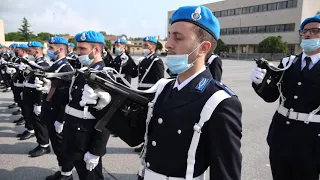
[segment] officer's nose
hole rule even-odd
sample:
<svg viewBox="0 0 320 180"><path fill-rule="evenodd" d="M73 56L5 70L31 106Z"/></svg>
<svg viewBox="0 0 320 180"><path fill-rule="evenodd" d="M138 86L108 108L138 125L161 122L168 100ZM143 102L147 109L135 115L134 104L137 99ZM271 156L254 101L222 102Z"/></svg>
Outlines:
<svg viewBox="0 0 320 180"><path fill-rule="evenodd" d="M169 37L166 44L165 43L165 48L169 50L172 50L173 48L172 39L171 41Z"/></svg>

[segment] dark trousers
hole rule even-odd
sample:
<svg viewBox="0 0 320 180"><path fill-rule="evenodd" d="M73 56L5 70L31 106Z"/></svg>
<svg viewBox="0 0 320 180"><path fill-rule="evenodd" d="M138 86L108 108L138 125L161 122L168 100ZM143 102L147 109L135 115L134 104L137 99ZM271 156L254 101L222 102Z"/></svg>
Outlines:
<svg viewBox="0 0 320 180"><path fill-rule="evenodd" d="M316 123L311 123L307 124L301 121L291 120L277 113L276 113L271 124L267 140L270 148L269 156L273 178L275 180L318 180L320 171L320 124Z"/></svg>
<svg viewBox="0 0 320 180"><path fill-rule="evenodd" d="M59 166L63 166L67 158L66 157L62 150L62 133L60 134L57 133L55 129L54 123L56 120L58 112L52 104L48 102L43 102L42 105L41 119L40 121L46 125L50 141L54 152L57 157L58 163Z"/></svg>
<svg viewBox="0 0 320 180"><path fill-rule="evenodd" d="M98 164L92 171L88 171L86 168L86 162L83 160L76 160L74 161L74 165L77 171L80 180L103 180L104 178L102 171L102 162L101 157Z"/></svg>
<svg viewBox="0 0 320 180"><path fill-rule="evenodd" d="M42 123L40 120L40 116L38 116L33 112L34 108L35 103L36 104L35 100L39 94L37 93L39 93L36 89L28 88L24 88L23 91L23 101L24 109L23 107L24 114L24 118L26 122L25 127L29 130L35 130L35 135L37 139L38 144L43 145L49 144L49 136L46 124Z"/></svg>
<svg viewBox="0 0 320 180"><path fill-rule="evenodd" d="M20 108L23 108L21 96L21 92L23 92L23 88L22 87L18 87L14 86L12 88L14 99L14 100L18 105Z"/></svg>
<svg viewBox="0 0 320 180"><path fill-rule="evenodd" d="M11 79L11 75L10 75L6 73L3 75L3 79L5 87L7 88L11 87L12 83Z"/></svg>

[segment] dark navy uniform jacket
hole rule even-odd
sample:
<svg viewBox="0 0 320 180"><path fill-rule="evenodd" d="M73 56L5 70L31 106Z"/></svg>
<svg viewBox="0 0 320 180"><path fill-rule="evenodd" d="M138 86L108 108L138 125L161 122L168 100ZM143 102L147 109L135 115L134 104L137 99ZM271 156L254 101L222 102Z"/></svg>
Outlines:
<svg viewBox="0 0 320 180"><path fill-rule="evenodd" d="M137 67L132 72L132 78L134 78L138 76L138 83L154 84L159 80L162 78L164 78L164 65L162 60L154 54L153 55L149 55L142 60ZM148 73L143 80L143 82L141 82L141 80L144 75L149 67L153 61L155 61L154 62ZM148 89L151 87L145 88L139 88L139 87L137 88L142 90L146 89Z"/></svg>
<svg viewBox="0 0 320 180"><path fill-rule="evenodd" d="M124 79L125 78L129 83L131 83L131 79L132 71L136 69L137 67L134 61L131 56L130 56L128 52L124 52L125 55L128 56L129 59L127 61L123 66L122 69L121 67L123 59L122 61L121 56L124 54L122 53L114 58L115 59L110 62L109 66L113 68L118 72L125 75ZM117 81L121 83L122 81L121 82L120 78L117 78ZM120 67L121 69L121 73L120 71Z"/></svg>
<svg viewBox="0 0 320 180"><path fill-rule="evenodd" d="M103 156L106 152L106 146L109 136L109 132L105 131L101 132L97 131L94 127L106 112L106 108L100 110L96 110L93 106L89 106L88 111L97 119L82 119L72 116L68 114L65 114L64 121L65 121L64 132L63 139L64 137L64 147L66 147L64 150L68 156L76 160L82 160L85 153L89 151L92 155ZM82 74L78 74L74 82L72 87L71 98L72 98L68 105L71 107L81 111L83 111L85 107L80 106L84 85L87 84L87 80L85 78ZM100 61L89 68L97 70L102 70L105 65L103 61Z"/></svg>
<svg viewBox="0 0 320 180"><path fill-rule="evenodd" d="M194 132L193 128L195 124L199 122L202 109L207 100L216 92L220 90L226 90L231 96L220 103L211 116L210 120L204 124L201 135L196 154L196 160L194 168L194 178L204 173L207 168L210 167L210 179L225 180L240 180L241 174L241 166L242 156L240 151L242 132L241 122L242 108L239 99L221 83L213 79L209 70L205 70L188 83L188 84L178 92L177 88L173 89L175 81L172 81L167 84L158 98L155 104L152 117L149 126L148 142L146 158L147 167L153 171L167 176L176 177L185 177L187 165L187 155L191 142L192 137ZM116 134L130 146L136 146L143 142L146 125L146 113L141 113L139 117L139 121L137 126L133 127L129 125L131 118L118 111L106 126L108 129ZM208 83L200 88L200 83L205 79Z"/></svg>

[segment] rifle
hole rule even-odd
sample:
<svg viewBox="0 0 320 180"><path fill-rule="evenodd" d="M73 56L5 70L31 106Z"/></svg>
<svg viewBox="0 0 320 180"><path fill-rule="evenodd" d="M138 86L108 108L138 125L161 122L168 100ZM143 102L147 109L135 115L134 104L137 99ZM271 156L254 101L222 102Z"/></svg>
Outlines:
<svg viewBox="0 0 320 180"><path fill-rule="evenodd" d="M268 83L268 80L276 80L280 78L281 72L280 73L278 69L277 71L277 67L276 67L270 63L265 59L264 58L260 58L258 59L253 59L256 61L257 67L258 67L262 69L266 69L266 74L261 84L260 83L258 87L257 85L256 91L259 93L262 93L263 90Z"/></svg>
<svg viewBox="0 0 320 180"><path fill-rule="evenodd" d="M108 72L95 71L89 70L85 71L77 70L77 72L83 74L86 79L87 79L87 83L90 85L97 86L103 90L107 92L110 92L116 95L115 101L113 103L110 107L108 111L98 122L95 126L95 130L102 132L105 128L106 125L110 120L114 114L117 110L119 108L128 100L132 102L132 107L135 107L135 109L129 109L127 113L132 112L137 113L144 109L143 107L147 106L149 102L150 102L148 98L145 97L133 90L119 84L118 84L114 81L113 81L111 76L107 74ZM108 76L106 77L108 78L104 78L99 75L99 73L102 73Z"/></svg>

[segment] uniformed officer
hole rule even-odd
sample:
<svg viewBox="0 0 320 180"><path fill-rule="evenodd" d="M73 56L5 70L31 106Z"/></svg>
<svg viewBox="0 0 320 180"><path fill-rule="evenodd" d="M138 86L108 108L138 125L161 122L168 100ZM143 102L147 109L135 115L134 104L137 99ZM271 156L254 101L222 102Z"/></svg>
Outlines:
<svg viewBox="0 0 320 180"><path fill-rule="evenodd" d="M75 45L72 43L68 43L68 52L67 59L68 59L70 64L71 64L73 68L78 69L80 69L82 67L80 62L79 61L77 56L75 55L74 50Z"/></svg>
<svg viewBox="0 0 320 180"><path fill-rule="evenodd" d="M57 157L59 167L60 167L59 171L52 175L47 177L46 180L69 180L73 179L72 176L72 172L61 171L61 167L68 162L66 157L62 150L62 124L64 115L65 107L69 100L69 88L71 80L70 76L70 81L64 80L68 77L62 78L57 78L59 77L50 79L43 78L41 81L39 78L36 78L35 82L37 86L37 90L40 90L47 94L44 98L41 109L41 114L40 118L42 123L46 124L48 131L50 140L53 150ZM56 36L48 39L48 49L47 53L49 57L54 63L47 71L55 73L72 72L74 70L66 58L67 54L68 43L67 39L62 37Z"/></svg>
<svg viewBox="0 0 320 180"><path fill-rule="evenodd" d="M152 36L148 36L143 39L143 50L145 57L141 60L139 60L139 63L137 67L132 72L132 78L134 78L138 76L138 88L139 90L143 90L147 89L151 87L160 79L164 77L164 67L163 62L155 53L157 42L156 38Z"/></svg>
<svg viewBox="0 0 320 180"><path fill-rule="evenodd" d="M172 179L203 180L206 169L210 166L210 179L225 180L240 180L242 155L240 151L242 134L241 121L242 109L240 101L227 87L213 78L211 73L205 66L206 56L214 50L220 34L220 27L217 18L213 16L211 10L203 6L187 6L180 8L173 13L169 33L169 37L166 47L168 51L167 61L170 71L179 75L176 80L163 79L158 82L157 90L154 100L150 103L147 118L145 113L141 113L139 124L135 127L130 127L129 122L133 116L125 116L121 110L117 111L106 127L131 146L137 145L144 141L145 145L141 155L143 165L139 173L146 180L161 180ZM82 99L92 100L95 94L85 92ZM95 90L98 94L100 91Z"/></svg>
<svg viewBox="0 0 320 180"><path fill-rule="evenodd" d="M318 180L320 172L320 112L319 114L320 105L319 94L320 86L319 82L320 74L320 15L305 19L300 26L300 33L302 40L300 45L303 49L303 53L296 56L292 56L282 59L278 68L283 71L276 76L272 77L270 83L266 84L264 88L258 91L262 85L261 83L266 73L265 69L256 68L252 69L251 78L253 82L253 87L259 96L266 102L274 102L280 97L280 103L278 108L273 117L270 127L267 139L269 147L269 155L272 173L274 180Z"/></svg>
<svg viewBox="0 0 320 180"><path fill-rule="evenodd" d="M86 104L86 102L81 99L83 91L89 87L85 86L87 82L83 74L77 74L75 79L71 86L70 95L71 100L67 106L65 112L66 114L64 119L65 123L64 125L63 148L67 156L68 160L72 162L69 166L63 166L62 170L71 172L74 165L81 180L102 180L104 179L102 171L102 157L106 152L106 145L109 138L110 132L108 131L99 132L94 128L97 123L103 116L106 112L102 108L106 106L111 100L109 96L105 96L103 92L96 94L97 97L102 97L97 101L92 101ZM102 52L105 44L104 37L101 33L93 31L86 31L76 35L75 38L77 42L77 51L79 56L79 60L83 66L96 70L102 70L105 66L105 65L102 59Z"/></svg>
<svg viewBox="0 0 320 180"><path fill-rule="evenodd" d="M18 44L14 43L9 46L11 58L10 57L10 62L13 62L16 57L15 53L16 51L16 47L17 49ZM12 77L11 77L15 72L16 70L13 68L11 68L7 67L8 72L6 72L10 77L10 82L11 88L13 91L14 87L12 80ZM9 109L13 108L18 107L18 102L17 104L16 99L14 99L14 103L8 106ZM15 120L17 121L14 121L15 124L18 120Z"/></svg>
<svg viewBox="0 0 320 180"><path fill-rule="evenodd" d="M221 81L222 75L222 59L216 54L212 53L207 59L206 64L207 68L209 69L214 79L218 81Z"/></svg>
<svg viewBox="0 0 320 180"><path fill-rule="evenodd" d="M12 112L13 115L18 115L22 113L23 103L22 99L23 85L24 77L22 71L16 71L13 76L12 78L14 87L13 90L14 98L20 108L16 111ZM21 58L28 60L28 56L27 52L28 48L27 44L18 44L17 48L16 49L16 54L18 58L13 59L13 63L18 64L22 63L21 62ZM33 130L29 132L25 130L25 134L18 134L17 137L25 136L26 137L34 136L34 132ZM22 118L20 118L17 122L16 124L18 125L22 125L25 124L25 120Z"/></svg>
<svg viewBox="0 0 320 180"><path fill-rule="evenodd" d="M120 38L115 41L115 54L117 55L113 61L111 61L110 67L114 68L117 72L130 83L131 83L131 79L132 69L136 69L136 65L134 61L127 51L126 50L126 42L127 42L125 38ZM118 77L116 77L118 82L123 83L121 79Z"/></svg>
<svg viewBox="0 0 320 180"><path fill-rule="evenodd" d="M11 75L7 73L6 74L7 65L6 67L7 62L10 62L12 56L9 49L8 50L6 46L1 46L0 54L1 64L0 66L1 70L1 78L3 81L4 86L3 89L4 89L3 92L7 92L11 91L11 83L12 85L11 79Z"/></svg>
<svg viewBox="0 0 320 180"><path fill-rule="evenodd" d="M37 90L36 89L35 79L36 77L33 72L30 72L29 68L34 69L34 67L21 63L20 70L23 70L25 74L25 80L23 84L24 86L23 92L24 110L25 111L24 116L26 122L25 126L27 130L34 129L35 131L35 135L37 139L38 146L33 149L34 150L29 151L30 157L37 157L51 152L49 145L49 137L47 128L45 124L40 121L41 106L42 98L42 92ZM43 67L47 67L50 65L46 61L43 55L43 45L39 42L33 41L35 42L29 42L28 45L29 62ZM27 139L27 136L22 136L21 139Z"/></svg>
<svg viewBox="0 0 320 180"><path fill-rule="evenodd" d="M154 36L148 36L143 39L143 52L145 56L142 60L139 60L139 64L138 65L132 72L132 77L134 78L138 76L138 89L141 90L145 90L153 86L156 82L162 78L164 78L164 65L162 59L158 57L155 53L156 50L157 40ZM135 152L141 152L143 145L141 145L141 146L134 149ZM148 98L152 99L154 95L148 95L147 94Z"/></svg>

